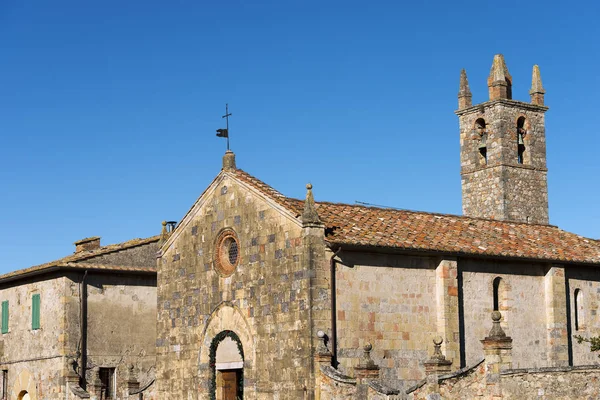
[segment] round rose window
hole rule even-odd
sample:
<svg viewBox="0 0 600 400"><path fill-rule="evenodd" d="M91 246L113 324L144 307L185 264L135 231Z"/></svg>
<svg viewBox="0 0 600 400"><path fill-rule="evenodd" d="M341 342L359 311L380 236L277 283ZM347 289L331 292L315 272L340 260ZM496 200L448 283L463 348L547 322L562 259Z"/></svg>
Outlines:
<svg viewBox="0 0 600 400"><path fill-rule="evenodd" d="M229 230L222 232L217 242L215 266L219 273L224 276L229 276L234 272L239 262L239 244L236 236L234 232Z"/></svg>

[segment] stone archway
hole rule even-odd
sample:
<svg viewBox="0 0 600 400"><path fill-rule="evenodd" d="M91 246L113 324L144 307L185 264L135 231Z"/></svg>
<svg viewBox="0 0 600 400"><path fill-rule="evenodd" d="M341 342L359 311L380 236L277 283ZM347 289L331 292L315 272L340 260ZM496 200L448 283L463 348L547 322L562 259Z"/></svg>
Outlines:
<svg viewBox="0 0 600 400"><path fill-rule="evenodd" d="M235 400L243 398L244 366L244 349L238 336L234 331L227 330L221 332L214 337L212 341L209 353L210 363L210 383L209 387L211 399L218 400Z"/></svg>
<svg viewBox="0 0 600 400"><path fill-rule="evenodd" d="M31 400L29 393L27 391L23 391L19 394L18 399L19 400Z"/></svg>
<svg viewBox="0 0 600 400"><path fill-rule="evenodd" d="M211 348L215 349L215 357L218 344L225 338L223 337L215 343L215 339L224 332L229 331L236 335L243 353L242 361L244 386L243 389L245 399L250 399L254 398L254 391L252 387L248 387L248 382L255 382L254 369L255 351L254 340L250 325L244 317L239 309L230 303L224 302L215 308L208 320L201 338L199 355L198 384L199 388L207 388L211 386L214 378L217 378L213 373L216 368L216 359L212 360L213 365L211 365ZM208 400L215 397L210 393L206 393L205 389L199 391L199 400ZM240 360L228 360L234 362L240 362ZM220 367L227 367L227 365L221 365ZM239 366L239 364L229 366Z"/></svg>
<svg viewBox="0 0 600 400"><path fill-rule="evenodd" d="M11 399L24 400L37 400L36 384L34 380L34 376L26 369L21 371L12 388L12 393L10 397Z"/></svg>

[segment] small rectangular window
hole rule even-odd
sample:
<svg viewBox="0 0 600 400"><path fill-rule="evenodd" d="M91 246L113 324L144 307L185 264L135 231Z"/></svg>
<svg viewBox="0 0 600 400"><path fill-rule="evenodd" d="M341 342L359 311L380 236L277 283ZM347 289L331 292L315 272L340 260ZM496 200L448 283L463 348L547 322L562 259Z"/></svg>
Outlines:
<svg viewBox="0 0 600 400"><path fill-rule="evenodd" d="M1 386L2 392L1 390L2 395L1 399L3 400L8 399L8 370L2 370L2 381Z"/></svg>
<svg viewBox="0 0 600 400"><path fill-rule="evenodd" d="M32 297L32 330L35 330L40 329L40 294L34 294Z"/></svg>
<svg viewBox="0 0 600 400"><path fill-rule="evenodd" d="M115 390L114 385L114 378L115 368L99 368L99 376L101 384L101 399L111 400L114 399L114 394Z"/></svg>
<svg viewBox="0 0 600 400"><path fill-rule="evenodd" d="M8 300L2 302L2 311L1 309L2 314L1 333L4 334L8 333L9 327L9 304Z"/></svg>

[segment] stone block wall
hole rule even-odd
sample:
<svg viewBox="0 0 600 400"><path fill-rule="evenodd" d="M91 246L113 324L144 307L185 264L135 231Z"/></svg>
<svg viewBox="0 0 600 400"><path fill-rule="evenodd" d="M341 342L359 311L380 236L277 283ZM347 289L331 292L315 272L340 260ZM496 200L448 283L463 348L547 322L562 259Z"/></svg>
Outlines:
<svg viewBox="0 0 600 400"><path fill-rule="evenodd" d="M458 112L460 125L461 165L463 213L468 216L548 224L548 211L545 125L544 114L547 108L512 100L497 100L483 103ZM478 119L485 120L487 137L486 144L487 164L479 151L480 137L474 128ZM525 128L523 162L518 164L517 121L521 116L525 118Z"/></svg>
<svg viewBox="0 0 600 400"><path fill-rule="evenodd" d="M591 366L552 368L510 369L502 371L496 379L490 379L489 372L491 365L485 361L473 368L457 374L442 376L433 384L424 384L408 394L408 398L412 400L451 399L474 399L489 400L496 399L519 400L540 399L555 400L594 399L600 397L600 368Z"/></svg>
<svg viewBox="0 0 600 400"><path fill-rule="evenodd" d="M0 289L0 302L9 300L9 331L5 334L0 334L0 370L6 370L8 374L8 387L11 400L23 390L27 391L32 399L55 399L64 398L64 387L61 381L67 350L65 346L66 337L63 333L66 321L63 305L65 301L65 289L66 281L64 277L50 276L45 279L31 279L18 286L3 285ZM40 329L32 330L32 294L40 294Z"/></svg>
<svg viewBox="0 0 600 400"><path fill-rule="evenodd" d="M577 267L568 267L566 271L569 293L570 329L571 335L579 335L587 338L600 335L600 317L599 313L600 289L600 277L597 271L593 268ZM572 339L572 349L573 365L583 365L600 364L600 359L596 353L591 353L589 343L577 343L577 340Z"/></svg>
<svg viewBox="0 0 600 400"><path fill-rule="evenodd" d="M150 267L156 265L156 252L158 249L157 241L152 242L118 251L100 255L83 260L83 262L88 263L121 266L127 266Z"/></svg>
<svg viewBox="0 0 600 400"><path fill-rule="evenodd" d="M439 334L436 291L436 270L437 262L434 258L393 256L355 253L341 253L342 263L338 265L336 274L337 290L338 358L340 363L339 370L351 376L362 352L362 347L369 342L373 345L372 358L381 369L380 374L382 382L392 387L400 389L399 385L409 384L423 378L425 373L421 363L429 357L428 350L433 337Z"/></svg>
<svg viewBox="0 0 600 400"><path fill-rule="evenodd" d="M281 399L300 399L314 384L310 376L312 368L310 301L310 281L316 277L303 260L304 252L301 224L297 218L240 182L223 173L205 192L191 211L182 221L167 243L162 256L158 261L158 283L157 370L158 396L164 399L179 398L206 399L209 395L211 372L207 349L218 330L230 329L237 333L244 344L244 398L271 399L277 396ZM231 276L224 276L215 270L216 242L219 235L226 228L233 230L238 239L239 263Z"/></svg>
<svg viewBox="0 0 600 400"><path fill-rule="evenodd" d="M479 341L488 334L490 328L489 317L493 309L493 280L498 277L502 279L499 290L499 310L502 314L502 326L508 336L519 339L513 345L513 365L517 367L532 366L540 367L549 365L548 360L547 327L545 293L545 278L546 266L542 264L516 263L467 259L460 259L459 264L462 274L466 364L471 365L484 356Z"/></svg>
<svg viewBox="0 0 600 400"><path fill-rule="evenodd" d="M154 371L156 358L155 353L156 327L156 277L151 275L147 276L134 276L114 274L89 274L87 278L88 330L87 337L88 367L93 367L87 371L86 380L90 383L96 379L93 375L98 373L98 368L115 368L116 392L123 398L127 398L127 381L129 377L129 366L133 364L135 374L142 385L148 382Z"/></svg>

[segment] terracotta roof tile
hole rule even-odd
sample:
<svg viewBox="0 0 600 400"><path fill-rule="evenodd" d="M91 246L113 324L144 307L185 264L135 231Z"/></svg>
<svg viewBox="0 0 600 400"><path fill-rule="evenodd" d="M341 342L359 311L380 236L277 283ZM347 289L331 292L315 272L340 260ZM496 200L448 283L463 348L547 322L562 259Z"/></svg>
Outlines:
<svg viewBox="0 0 600 400"><path fill-rule="evenodd" d="M0 281L17 277L23 275L39 272L57 267L68 268L108 269L118 271L141 271L152 270L156 271L156 267L139 267L117 266L109 266L105 265L80 262L97 256L119 251L158 241L160 236L155 236L143 239L137 238L121 243L104 246L94 250L82 251L62 258L57 260L8 273L0 276Z"/></svg>
<svg viewBox="0 0 600 400"><path fill-rule="evenodd" d="M410 251L414 250L455 254L509 257L550 261L600 264L600 241L583 237L560 229L555 226L530 224L451 215L372 207L337 203L317 202L316 206L320 217L327 229L327 240L332 243L360 246L386 247ZM303 201L287 197L258 179L241 170L233 172L237 178L249 184L298 216L302 213Z"/></svg>

